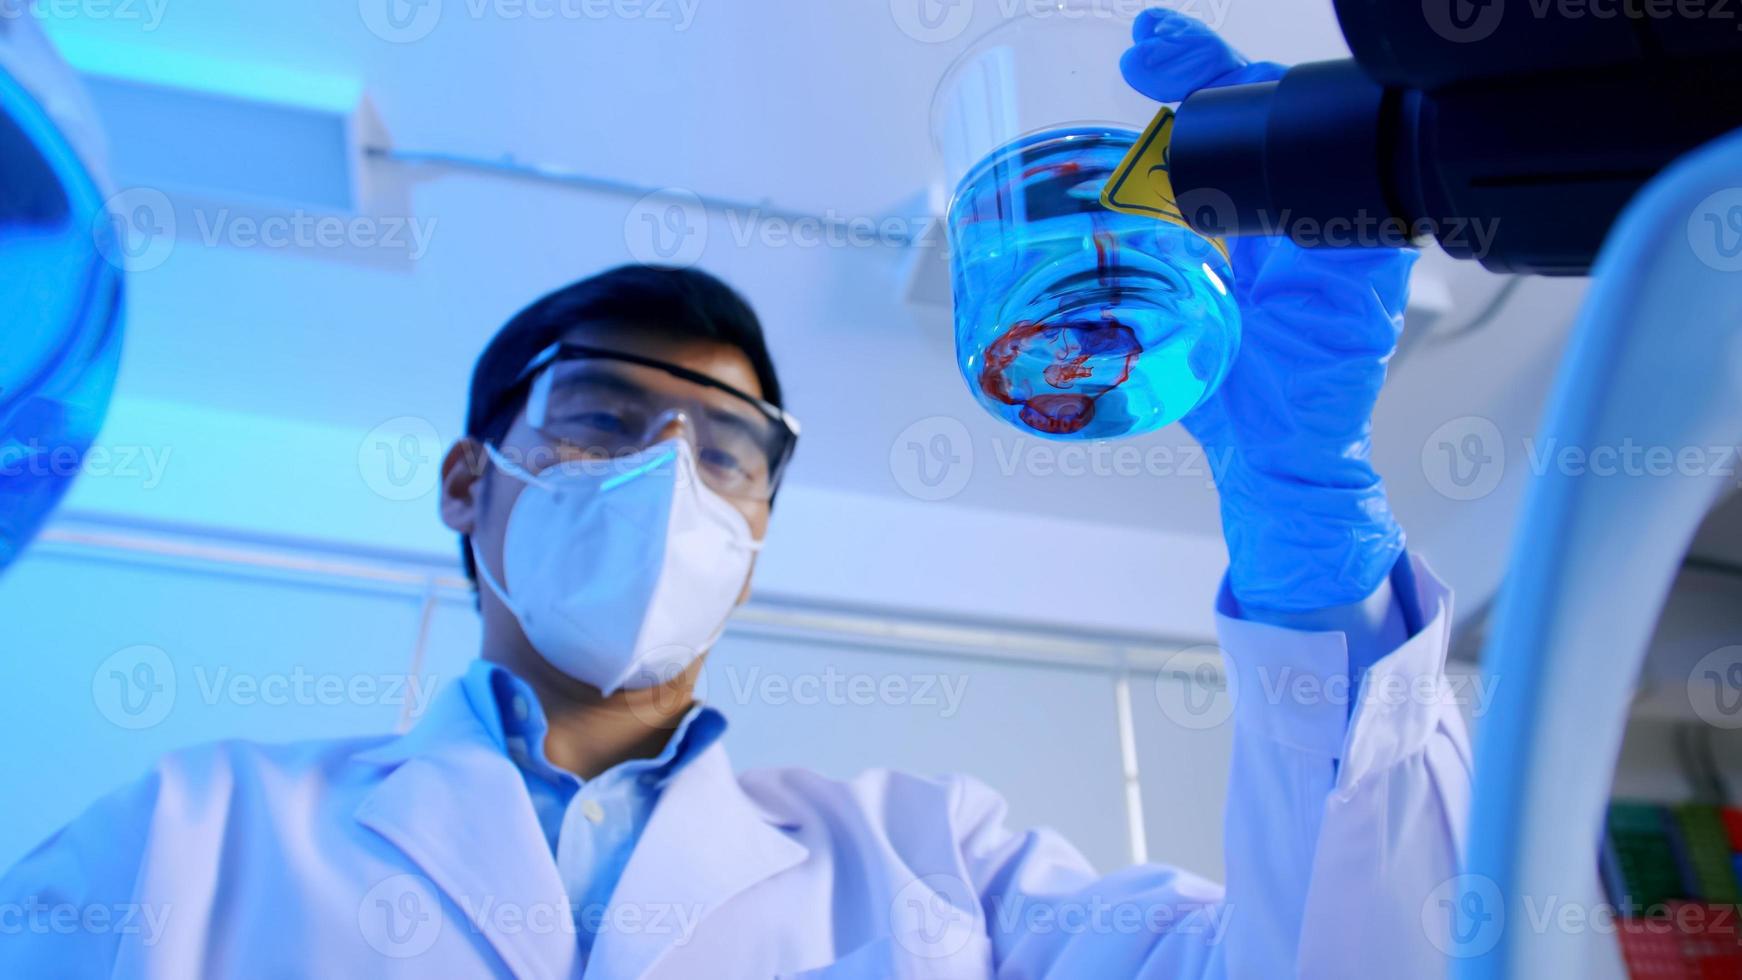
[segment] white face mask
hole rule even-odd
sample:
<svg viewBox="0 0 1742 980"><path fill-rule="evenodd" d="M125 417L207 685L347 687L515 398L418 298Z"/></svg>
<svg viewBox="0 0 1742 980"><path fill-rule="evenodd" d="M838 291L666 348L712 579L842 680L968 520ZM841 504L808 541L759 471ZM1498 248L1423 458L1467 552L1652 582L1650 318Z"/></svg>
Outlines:
<svg viewBox="0 0 1742 980"><path fill-rule="evenodd" d="M480 577L517 619L529 642L553 667L606 693L670 681L718 639L745 583L758 543L742 513L702 483L688 441L673 438L626 458L566 462L532 475L485 445L497 468L526 484L509 515L503 545L504 583L498 583L473 545Z"/></svg>

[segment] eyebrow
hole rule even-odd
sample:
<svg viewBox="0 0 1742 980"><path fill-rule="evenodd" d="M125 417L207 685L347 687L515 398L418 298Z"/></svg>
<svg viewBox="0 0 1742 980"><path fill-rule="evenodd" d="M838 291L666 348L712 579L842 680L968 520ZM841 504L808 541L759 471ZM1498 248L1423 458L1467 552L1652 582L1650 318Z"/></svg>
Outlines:
<svg viewBox="0 0 1742 980"><path fill-rule="evenodd" d="M614 372L602 371L595 373L578 373L567 381L568 385L583 386L620 394L637 396L643 400L660 397L644 386ZM711 422L734 429L759 444L765 441L766 434L765 427L756 423L765 421L758 415L755 422L741 413L718 407L704 404L703 409Z"/></svg>
<svg viewBox="0 0 1742 980"><path fill-rule="evenodd" d="M614 373L606 372L597 373L578 373L565 381L566 385L588 387L620 394L645 396L649 393L646 388Z"/></svg>
<svg viewBox="0 0 1742 980"><path fill-rule="evenodd" d="M710 406L704 406L707 415L714 422L737 430L759 444L763 442L764 431L741 414Z"/></svg>

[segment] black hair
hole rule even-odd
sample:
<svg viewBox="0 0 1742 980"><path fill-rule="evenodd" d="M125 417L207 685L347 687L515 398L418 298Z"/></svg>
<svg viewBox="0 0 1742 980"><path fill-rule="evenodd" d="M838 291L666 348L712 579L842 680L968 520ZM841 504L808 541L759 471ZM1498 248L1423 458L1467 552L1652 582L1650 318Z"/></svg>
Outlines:
<svg viewBox="0 0 1742 980"><path fill-rule="evenodd" d="M587 324L636 327L660 330L677 338L719 341L740 349L749 359L762 389L763 400L782 407L780 386L759 319L745 299L718 278L696 269L631 264L617 267L552 291L515 314L495 335L477 360L471 381L465 434L473 439L492 444L504 437L524 407L529 386L519 375L532 359L576 326ZM469 578L477 581L469 536L461 536L462 559Z"/></svg>

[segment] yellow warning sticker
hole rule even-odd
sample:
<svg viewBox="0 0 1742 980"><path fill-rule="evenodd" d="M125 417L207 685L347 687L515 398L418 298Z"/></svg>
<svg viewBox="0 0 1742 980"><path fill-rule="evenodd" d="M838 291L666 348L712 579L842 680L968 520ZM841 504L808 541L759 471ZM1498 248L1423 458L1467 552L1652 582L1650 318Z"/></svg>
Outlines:
<svg viewBox="0 0 1742 980"><path fill-rule="evenodd" d="M1101 202L1107 209L1123 213L1148 216L1192 230L1179 208L1171 180L1169 154L1175 114L1170 108L1163 106L1118 166L1103 188ZM1220 239L1204 236L1220 252L1225 260L1229 259L1228 249Z"/></svg>

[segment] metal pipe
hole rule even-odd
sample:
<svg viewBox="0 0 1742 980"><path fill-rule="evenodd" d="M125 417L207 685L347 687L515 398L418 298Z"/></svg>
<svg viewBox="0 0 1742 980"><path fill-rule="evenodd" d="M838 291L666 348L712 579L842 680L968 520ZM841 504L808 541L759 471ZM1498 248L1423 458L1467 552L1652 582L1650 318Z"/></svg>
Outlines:
<svg viewBox="0 0 1742 980"><path fill-rule="evenodd" d="M995 626L902 617L886 613L827 608L763 597L738 608L729 625L728 634L1016 664L1042 665L1124 674L1130 670L1154 675L1165 670L1185 683L1194 683L1192 673L1207 665L1222 682L1220 659L1206 652L1183 664L1178 647L1164 641L1138 642L1126 638L1080 634L1017 626ZM242 541L210 541L186 532L143 531L61 523L46 529L34 546L39 553L101 559L111 557L161 566L245 573L271 579L309 581L360 592L471 606L475 600L472 585L445 563L420 563L359 552L337 557L311 549ZM1197 645L1193 639L1178 646Z"/></svg>
<svg viewBox="0 0 1742 980"><path fill-rule="evenodd" d="M558 165L521 161L509 154L493 157L439 150L402 149L374 146L364 151L369 158L404 164L440 167L552 184L586 191L638 198L673 191L674 187L660 187L589 174ZM809 222L844 236L860 234L863 228L839 217L780 207L767 200L751 201L720 196L682 188L708 209L719 212L755 212L765 217L794 223ZM920 217L891 215L869 218L877 230L875 241L905 248L913 245L916 237L913 232L893 230L892 226L922 224Z"/></svg>

